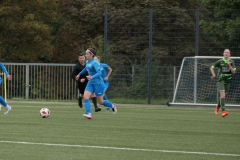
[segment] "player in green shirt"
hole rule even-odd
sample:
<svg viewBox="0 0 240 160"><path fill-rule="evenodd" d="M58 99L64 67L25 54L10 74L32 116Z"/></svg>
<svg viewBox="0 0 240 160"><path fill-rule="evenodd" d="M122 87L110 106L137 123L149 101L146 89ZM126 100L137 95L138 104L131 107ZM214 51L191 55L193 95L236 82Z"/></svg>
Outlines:
<svg viewBox="0 0 240 160"><path fill-rule="evenodd" d="M212 76L211 78L214 79L216 78L216 73L215 75L214 69L215 67L218 68L217 87L219 91L220 95L220 97L217 105L216 106L215 115L219 114L219 110L221 107L222 111L222 117L224 117L228 115L228 112L225 111L225 98L227 93L229 89L233 74L235 74L236 70L236 68L233 60L230 59L230 51L229 49L225 49L223 53L223 58L214 63L210 69Z"/></svg>

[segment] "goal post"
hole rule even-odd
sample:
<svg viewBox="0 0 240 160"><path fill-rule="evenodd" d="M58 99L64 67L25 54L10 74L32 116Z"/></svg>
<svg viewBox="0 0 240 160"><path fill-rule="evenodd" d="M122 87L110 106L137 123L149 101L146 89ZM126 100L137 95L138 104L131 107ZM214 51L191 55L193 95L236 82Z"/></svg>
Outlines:
<svg viewBox="0 0 240 160"><path fill-rule="evenodd" d="M210 68L213 64L215 62L223 58L224 57L206 56L197 56L193 57L185 57L182 62L178 78L174 92L173 98L172 102L168 102L169 105L180 105L187 106L185 105L198 106L215 106L217 103L219 97L219 93L217 87L216 79L214 80L211 79L211 75ZM233 76L232 82L231 83L230 88L226 96L226 106L240 107L240 57L230 57L235 63L236 68L236 72ZM215 71L216 75L218 73L216 67Z"/></svg>

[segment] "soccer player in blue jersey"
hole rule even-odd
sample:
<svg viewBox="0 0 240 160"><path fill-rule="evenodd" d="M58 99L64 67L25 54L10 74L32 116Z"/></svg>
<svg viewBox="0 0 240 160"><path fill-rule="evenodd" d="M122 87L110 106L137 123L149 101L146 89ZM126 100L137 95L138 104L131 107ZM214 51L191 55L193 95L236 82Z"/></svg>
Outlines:
<svg viewBox="0 0 240 160"><path fill-rule="evenodd" d="M5 110L4 114L8 114L8 113L11 109L11 108L6 102L3 98L4 97L0 96L0 103L6 108L6 112ZM0 62L0 67L6 75L7 80L11 80L12 78L11 74L10 76L8 72L9 71L7 71L5 66L1 63Z"/></svg>
<svg viewBox="0 0 240 160"><path fill-rule="evenodd" d="M103 105L107 107L113 108L113 111L115 115L117 113L117 109L115 104L112 103L107 100L103 100L104 90L104 82L102 78L101 79L101 74L100 63L95 59L94 58L96 55L96 51L92 48L90 48L86 50L86 54L85 55L87 60L86 63L86 67L76 76L76 80L78 80L80 76L81 75L87 72L88 72L88 76L86 76L89 81L88 82L84 92L84 105L86 110L86 114L83 114L84 117L88 119L92 119L91 111L91 107L89 99L93 93L95 93L99 104Z"/></svg>
<svg viewBox="0 0 240 160"><path fill-rule="evenodd" d="M104 82L105 87L104 90L104 94L103 98L104 100L108 100L106 94L107 89L108 89L109 84L109 80L108 80L112 72L112 68L108 65L105 63L100 63L101 61L101 60L100 56L96 56L95 58L100 64L100 67L102 74L101 76ZM107 113L110 109L108 106L106 109Z"/></svg>
<svg viewBox="0 0 240 160"><path fill-rule="evenodd" d="M230 59L230 51L229 49L225 49L223 53L223 58L215 62L210 69L212 76L211 78L215 80L216 76L214 69L216 66L218 69L218 71L219 75L217 79L217 87L219 91L220 95L220 97L217 105L216 106L215 114L217 115L219 114L219 110L221 107L222 111L222 117L224 117L228 115L228 113L229 112L225 111L225 98L227 93L229 89L233 74L235 74L236 70L236 68L233 60Z"/></svg>
<svg viewBox="0 0 240 160"><path fill-rule="evenodd" d="M77 82L77 86L80 94L78 98L78 104L81 109L82 107L82 100L85 88L87 84L88 80L86 77L88 75L87 73L82 75L81 75L79 79L75 82ZM74 67L73 72L72 70L72 74L71 78L75 80L76 75L78 75L85 67L85 55L81 53L78 56L78 62ZM97 112L101 111L101 108L97 107L97 100L95 95L92 96L92 101L94 105L95 109L95 112Z"/></svg>

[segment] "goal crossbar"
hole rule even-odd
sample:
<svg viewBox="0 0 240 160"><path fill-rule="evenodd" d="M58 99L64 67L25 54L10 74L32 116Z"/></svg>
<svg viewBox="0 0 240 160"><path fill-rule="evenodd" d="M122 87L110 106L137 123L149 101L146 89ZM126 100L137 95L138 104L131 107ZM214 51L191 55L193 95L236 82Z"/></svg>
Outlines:
<svg viewBox="0 0 240 160"><path fill-rule="evenodd" d="M196 56L192 57L184 57L187 58L204 58L215 59L218 58L216 59L221 59L224 57L222 56ZM230 59L240 59L240 57L230 57Z"/></svg>

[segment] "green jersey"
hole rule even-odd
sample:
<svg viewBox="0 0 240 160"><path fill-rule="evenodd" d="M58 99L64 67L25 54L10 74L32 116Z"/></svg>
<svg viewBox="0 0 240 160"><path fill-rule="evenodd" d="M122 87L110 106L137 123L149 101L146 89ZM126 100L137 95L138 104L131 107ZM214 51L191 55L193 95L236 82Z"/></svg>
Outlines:
<svg viewBox="0 0 240 160"><path fill-rule="evenodd" d="M221 82L225 84L227 84L231 82L232 78L232 73L227 63L228 62L230 62L231 65L234 70L236 70L236 68L233 60L230 59L226 60L224 58L220 60L219 60L212 65L212 69L213 68L217 67L218 69L218 75L217 82Z"/></svg>

